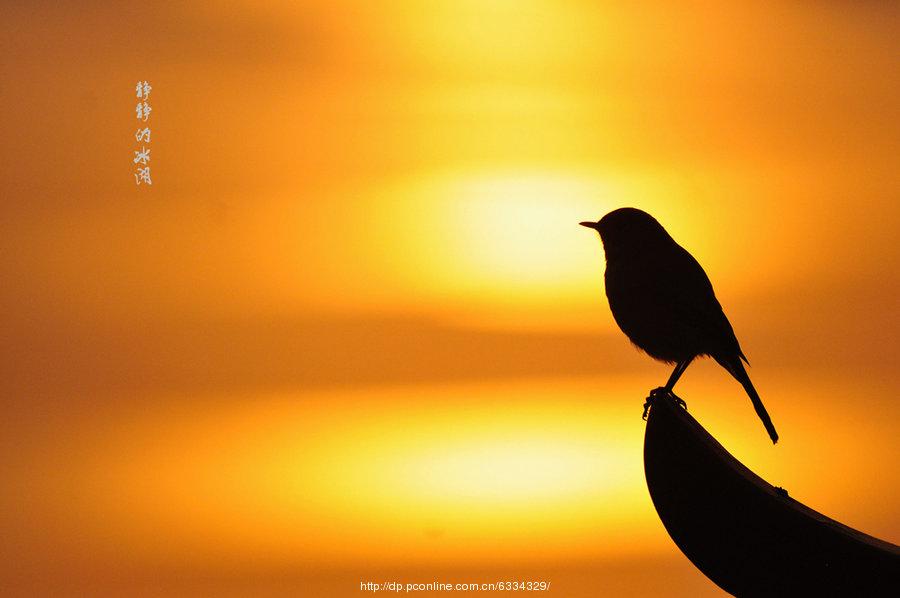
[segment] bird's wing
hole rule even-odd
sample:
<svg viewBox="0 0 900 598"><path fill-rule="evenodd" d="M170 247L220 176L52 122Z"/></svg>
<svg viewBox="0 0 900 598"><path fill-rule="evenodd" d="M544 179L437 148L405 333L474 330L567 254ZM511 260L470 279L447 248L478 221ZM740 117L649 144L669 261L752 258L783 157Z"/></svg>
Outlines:
<svg viewBox="0 0 900 598"><path fill-rule="evenodd" d="M668 309L673 310L672 319L680 323L685 329L682 334L696 338L709 352L736 355L745 360L734 331L715 295L711 282L703 269L690 253L678 246L678 251L672 252L670 259L659 262L660 270L656 275L661 284L656 286L661 302L666 304Z"/></svg>

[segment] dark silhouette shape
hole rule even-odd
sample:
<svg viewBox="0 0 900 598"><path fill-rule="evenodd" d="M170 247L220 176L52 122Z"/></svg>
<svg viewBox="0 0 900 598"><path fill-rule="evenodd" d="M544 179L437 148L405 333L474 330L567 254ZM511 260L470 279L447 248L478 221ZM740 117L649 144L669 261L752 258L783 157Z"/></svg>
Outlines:
<svg viewBox="0 0 900 598"><path fill-rule="evenodd" d="M671 395L657 393L652 402L645 432L644 463L648 489L657 512L671 538L692 563L722 589L736 596L900 596L900 547L852 529L817 512L789 497L785 490L768 484L732 456L692 417L678 406Z"/></svg>
<svg viewBox="0 0 900 598"><path fill-rule="evenodd" d="M699 356L710 355L741 384L749 396L773 443L777 442L778 434L742 363L747 362L733 330L718 301L706 273L690 253L680 246L652 216L638 209L623 208L608 213L600 221L579 223L599 232L606 255L605 285L610 307L615 320L621 329L635 345L657 360L676 365L666 385L654 393L671 393L676 382L692 360Z"/></svg>

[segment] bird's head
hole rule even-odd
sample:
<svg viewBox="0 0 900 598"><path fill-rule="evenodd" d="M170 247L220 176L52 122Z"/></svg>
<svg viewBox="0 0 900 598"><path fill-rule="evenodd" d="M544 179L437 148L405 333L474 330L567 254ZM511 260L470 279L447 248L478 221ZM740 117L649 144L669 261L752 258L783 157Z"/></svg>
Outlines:
<svg viewBox="0 0 900 598"><path fill-rule="evenodd" d="M644 211L634 208L621 208L608 213L596 222L581 222L580 225L596 230L600 235L605 249L608 254L611 248L615 251L621 250L640 249L664 241L668 241L672 239L657 220Z"/></svg>

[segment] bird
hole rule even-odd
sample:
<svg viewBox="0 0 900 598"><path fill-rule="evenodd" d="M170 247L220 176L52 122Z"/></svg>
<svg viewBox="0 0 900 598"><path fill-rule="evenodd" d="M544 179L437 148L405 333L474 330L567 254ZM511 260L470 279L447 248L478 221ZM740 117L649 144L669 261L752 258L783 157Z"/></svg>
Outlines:
<svg viewBox="0 0 900 598"><path fill-rule="evenodd" d="M634 345L655 359L675 366L666 386L655 391L672 395L675 384L694 359L705 356L711 357L742 385L774 444L778 442L778 435L768 413L750 379L744 366L749 363L702 267L690 253L677 243L659 222L649 214L636 208L620 208L608 213L597 222L587 221L578 224L598 231L606 257L605 288L611 312L618 326Z"/></svg>

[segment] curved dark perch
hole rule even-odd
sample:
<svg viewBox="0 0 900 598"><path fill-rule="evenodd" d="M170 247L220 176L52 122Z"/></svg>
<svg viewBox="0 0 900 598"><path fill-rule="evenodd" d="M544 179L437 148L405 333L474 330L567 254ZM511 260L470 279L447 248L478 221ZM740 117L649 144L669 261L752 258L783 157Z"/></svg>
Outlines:
<svg viewBox="0 0 900 598"><path fill-rule="evenodd" d="M784 490L774 487L749 470L724 449L698 422L669 398L661 397L653 401L645 432L644 459L648 489L659 516L672 539L693 564L722 589L737 596L900 596L900 547L864 534L829 518L788 497Z"/></svg>

